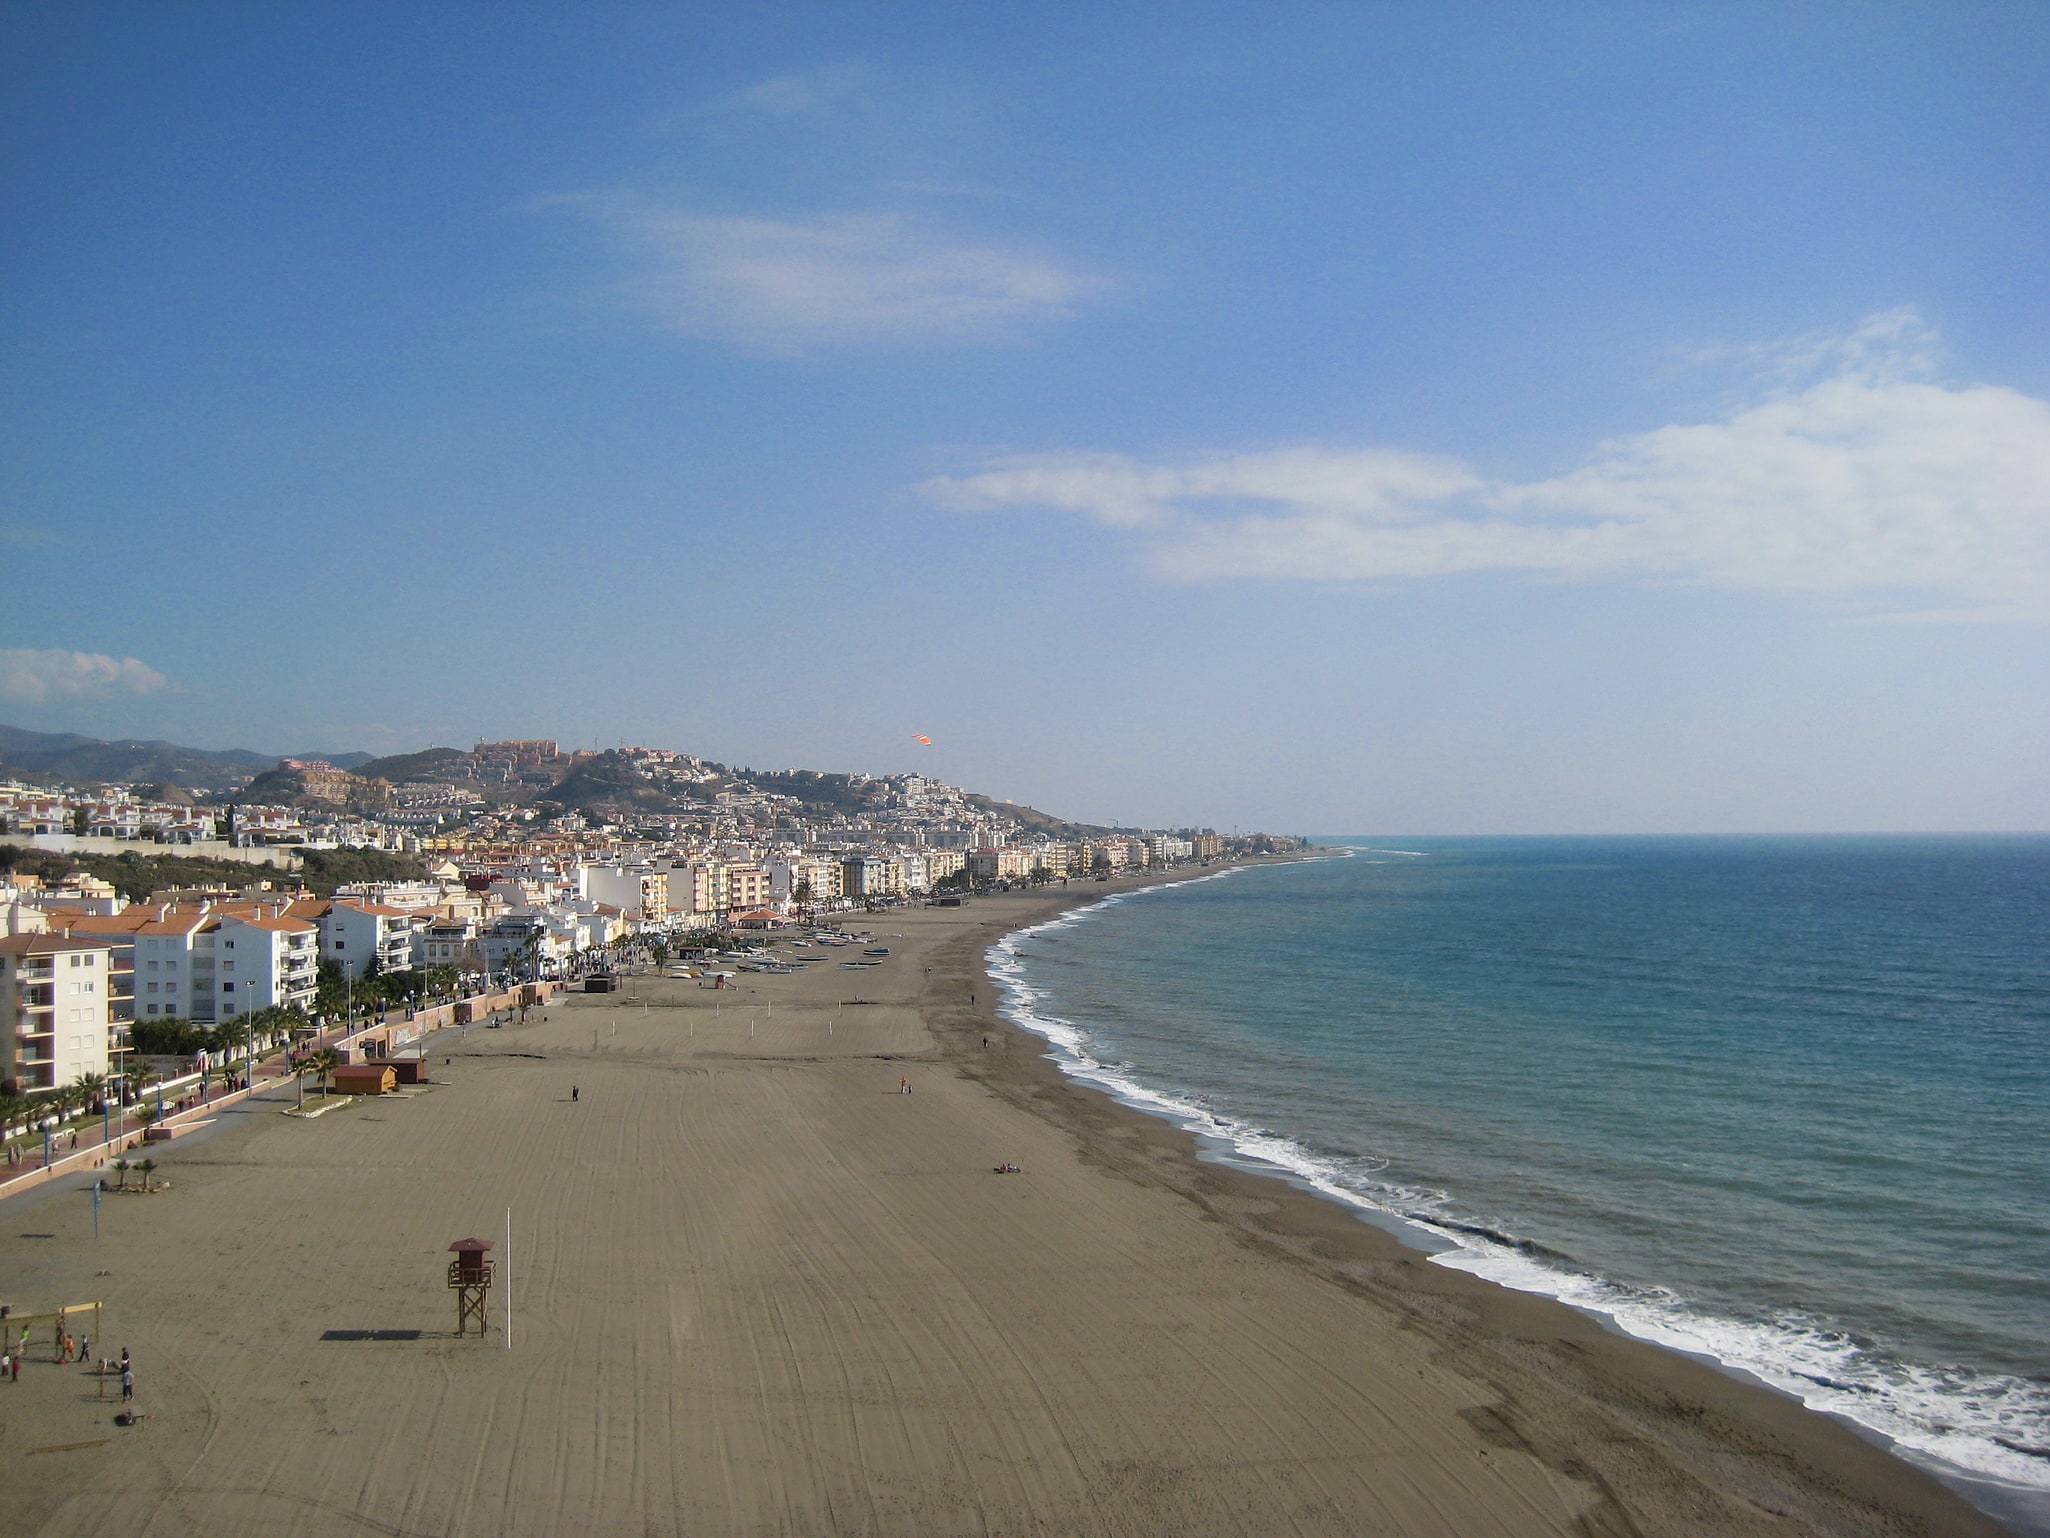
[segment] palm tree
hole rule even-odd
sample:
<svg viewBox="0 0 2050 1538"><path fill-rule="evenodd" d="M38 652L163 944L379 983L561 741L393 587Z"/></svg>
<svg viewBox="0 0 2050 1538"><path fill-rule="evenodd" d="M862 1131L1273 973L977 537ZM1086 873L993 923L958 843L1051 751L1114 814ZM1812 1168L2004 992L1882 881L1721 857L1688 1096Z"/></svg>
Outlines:
<svg viewBox="0 0 2050 1538"><path fill-rule="evenodd" d="M251 1037L251 1029L246 1017L230 1016L213 1026L210 1045L218 1048L224 1061L235 1049Z"/></svg>
<svg viewBox="0 0 2050 1538"><path fill-rule="evenodd" d="M153 1158L145 1157L134 1166L141 1172L144 1192L149 1192L152 1188L152 1175L156 1166Z"/></svg>
<svg viewBox="0 0 2050 1538"><path fill-rule="evenodd" d="M79 1102L78 1086L74 1083L54 1087L43 1099L42 1104L48 1110L54 1113L60 1122L67 1119Z"/></svg>
<svg viewBox="0 0 2050 1538"><path fill-rule="evenodd" d="M126 1177L131 1167L130 1162L123 1157L114 1159L112 1166L118 1176L117 1189L125 1190Z"/></svg>
<svg viewBox="0 0 2050 1538"><path fill-rule="evenodd" d="M328 1080L333 1071L342 1064L342 1057L339 1051L332 1047L324 1047L310 1055L309 1061L319 1076L323 1095L327 1093Z"/></svg>
<svg viewBox="0 0 2050 1538"><path fill-rule="evenodd" d="M99 1111L107 1092L107 1080L104 1075L82 1070L75 1080L74 1088L84 1109L91 1111Z"/></svg>

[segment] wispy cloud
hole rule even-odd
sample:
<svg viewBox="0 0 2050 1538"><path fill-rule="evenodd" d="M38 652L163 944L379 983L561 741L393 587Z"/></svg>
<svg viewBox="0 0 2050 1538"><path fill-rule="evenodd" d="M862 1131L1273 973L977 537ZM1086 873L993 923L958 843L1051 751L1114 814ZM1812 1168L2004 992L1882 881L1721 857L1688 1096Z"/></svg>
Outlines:
<svg viewBox="0 0 2050 1538"><path fill-rule="evenodd" d="M801 116L848 102L864 93L871 84L872 71L863 63L848 61L769 78L718 100L716 107L730 111L736 110L761 113L777 117Z"/></svg>
<svg viewBox="0 0 2050 1538"><path fill-rule="evenodd" d="M37 707L54 699L104 698L119 695L142 695L174 690L177 686L165 675L137 659L66 650L0 649L0 700Z"/></svg>
<svg viewBox="0 0 2050 1538"><path fill-rule="evenodd" d="M925 484L926 494L954 508L1059 508L1139 532L1153 567L1171 579L1281 578L1314 581L1387 581L1482 571L1523 571L1564 579L1673 579L1734 588L1827 591L1883 596L1896 607L2050 619L2050 403L1999 386L1934 384L1925 378L1933 335L1909 312L1889 312L1836 339L1803 338L1793 349L1759 358L1777 374L1800 368L1813 382L1775 389L1709 423L1671 426L1600 445L1578 470L1531 483L1490 481L1458 463L1384 449L1301 448L1162 464L1104 455L1011 458Z"/></svg>
<svg viewBox="0 0 2050 1538"><path fill-rule="evenodd" d="M1002 339L1035 322L1061 318L1101 284L1050 255L1011 244L956 237L899 212L874 212L790 218L718 216L678 210L626 194L554 200L584 210L628 244L642 268L622 286L630 298L679 330L765 353L794 353L824 345L885 341L968 342Z"/></svg>

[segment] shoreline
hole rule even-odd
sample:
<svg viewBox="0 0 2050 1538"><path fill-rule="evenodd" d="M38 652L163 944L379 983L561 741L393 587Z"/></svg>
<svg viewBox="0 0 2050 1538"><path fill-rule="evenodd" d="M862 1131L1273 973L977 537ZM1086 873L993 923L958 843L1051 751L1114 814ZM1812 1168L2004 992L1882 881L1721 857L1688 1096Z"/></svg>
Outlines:
<svg viewBox="0 0 2050 1538"><path fill-rule="evenodd" d="M1248 1156L1224 1140L1183 1125L1171 1111L1133 1102L1065 1065L1063 1047L1005 1014L1005 984L990 970L987 953L1004 939L1110 898L1186 885L1264 865L1303 863L1336 855L1309 854L1247 862L1198 876L1149 881L1135 876L1066 902L1051 893L1044 912L988 941L974 963L993 1000L978 1012L1034 1049L1049 1078L1026 1071L1009 1082L982 1076L984 1086L1071 1132L1087 1157L1128 1170L1118 1146L1136 1140L1130 1128L1105 1133L1120 1117L1133 1119L1167 1138L1145 1140L1154 1175L1221 1224L1237 1229L1241 1241L1418 1318L1445 1317L1442 1308L1472 1312L1453 1328L1474 1331L1479 1350L1543 1342L1538 1357L1564 1350L1584 1366L1580 1390L1609 1410L1628 1409L1638 1429L1667 1430L1717 1417L1783 1446L1797 1467L1826 1483L1883 1492L1882 1504L1931 1523L1928 1532L1974 1532L1946 1502L1956 1503L1990 1533L2036 1534L2025 1491L2003 1500L2012 1487L1928 1459L1848 1417L1818 1410L1739 1365L1631 1335L1607 1314L1537 1292L1525 1292L1459 1269L1432 1264L1428 1230L1408 1220L1320 1190L1295 1171ZM1214 1200L1249 1195L1243 1183L1284 1193L1278 1214L1253 1218ZM1647 1396L1629 1392L1633 1376L1667 1398L1662 1414L1646 1415ZM1103 1108L1095 1114L1063 1105L1055 1089L1092 1098ZM1350 1245L1325 1215L1337 1215L1368 1239ZM1581 1461L1563 1444L1555 1448L1561 1466ZM1613 1353L1589 1342L1585 1328L1617 1347ZM1976 1503L1960 1487L1980 1490Z"/></svg>
<svg viewBox="0 0 2050 1538"><path fill-rule="evenodd" d="M369 1530L412 1535L977 1535L1384 1538L1975 1538L2002 1530L1933 1480L1792 1401L1603 1327L1562 1305L1439 1267L1336 1203L1209 1157L1192 1136L1062 1073L1042 1040L1003 1020L983 959L992 942L1065 909L1162 882L1144 878L850 919L890 955L851 972L829 950L794 974L745 974L734 990L643 976L618 993L562 996L526 1020L432 1045L429 1085L308 1121L288 1115L290 1090L260 1095L163 1155L170 1191L92 1211L86 1184L59 1180L26 1198L0 1241L0 1274L15 1315L102 1300L95 1355L133 1348L146 1426L119 1428L93 1374L60 1365L41 1333L20 1381L0 1384L0 1534L233 1538ZM500 1270L485 1335L459 1335L445 1275L452 1240L492 1240Z"/></svg>

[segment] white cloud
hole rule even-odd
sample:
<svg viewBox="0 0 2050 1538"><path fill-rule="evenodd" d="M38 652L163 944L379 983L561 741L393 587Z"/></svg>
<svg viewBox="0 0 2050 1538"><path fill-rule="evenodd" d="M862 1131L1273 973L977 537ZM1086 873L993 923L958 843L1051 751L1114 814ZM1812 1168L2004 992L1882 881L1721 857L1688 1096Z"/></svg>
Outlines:
<svg viewBox="0 0 2050 1538"><path fill-rule="evenodd" d="M816 345L884 340L975 341L1006 336L1027 323L1058 318L1102 285L1045 254L1012 245L953 238L900 213L878 212L785 219L696 215L621 196L556 200L584 208L627 240L645 262L645 270L625 286L632 297L684 332L725 340L755 351L788 354Z"/></svg>
<svg viewBox="0 0 2050 1538"><path fill-rule="evenodd" d="M860 94L869 84L870 72L863 64L848 62L770 78L720 100L719 106L729 109L742 109L780 117L804 115L844 102Z"/></svg>
<svg viewBox="0 0 2050 1538"><path fill-rule="evenodd" d="M1931 335L1910 312L1889 312L1830 344L1802 339L1803 368L1828 367L1828 376L1701 424L1668 427L1601 445L1579 470L1532 483L1489 482L1457 463L1392 451L1314 447L1159 465L1110 455L1012 458L926 484L934 499L961 508L1052 507L1141 531L1156 570L1179 580L1261 577L1327 581L1389 580L1494 570L1583 579L1651 578L1738 588L1830 591L1878 596L1900 608L2050 619L2050 403L2002 387L1921 381Z"/></svg>
<svg viewBox="0 0 2050 1538"><path fill-rule="evenodd" d="M995 461L975 476L929 481L923 489L941 503L970 511L1014 505L1039 505L1086 513L1116 527L1187 528L1180 516L1190 503L1273 504L1301 509L1305 518L1339 518L1374 524L1404 517L1413 505L1438 501L1482 486L1480 479L1454 461L1391 450L1301 447L1202 459L1176 465L1149 465L1117 454L1023 457Z"/></svg>
<svg viewBox="0 0 2050 1538"><path fill-rule="evenodd" d="M175 685L166 676L137 659L65 650L0 649L0 699L19 704L40 705L57 698L103 698L115 695L142 695L175 689Z"/></svg>

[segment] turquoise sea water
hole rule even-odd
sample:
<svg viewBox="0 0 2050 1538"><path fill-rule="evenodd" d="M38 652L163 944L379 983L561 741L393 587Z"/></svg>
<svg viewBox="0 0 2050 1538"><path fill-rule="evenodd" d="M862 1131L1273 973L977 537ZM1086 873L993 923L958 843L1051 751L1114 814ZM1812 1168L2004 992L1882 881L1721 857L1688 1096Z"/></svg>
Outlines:
<svg viewBox="0 0 2050 1538"><path fill-rule="evenodd" d="M1005 939L990 955L1014 1020L1049 1037L1067 1068L1343 1200L1410 1219L1441 1261L1601 1312L1632 1333L1712 1356L1891 1438L1903 1453L1980 1482L1980 1499L2026 1528L2050 1522L2050 838L1358 840L1316 864L1261 867L1113 899Z"/></svg>

